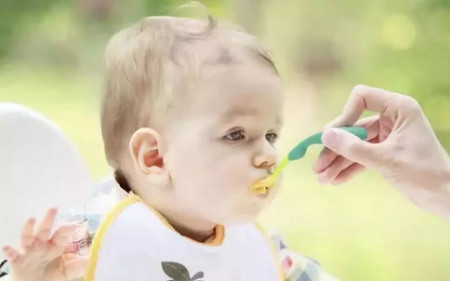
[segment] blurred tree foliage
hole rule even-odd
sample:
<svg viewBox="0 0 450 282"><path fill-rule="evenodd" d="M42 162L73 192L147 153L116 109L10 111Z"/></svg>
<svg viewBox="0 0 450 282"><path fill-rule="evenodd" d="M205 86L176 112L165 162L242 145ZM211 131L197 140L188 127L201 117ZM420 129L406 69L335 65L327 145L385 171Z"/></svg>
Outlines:
<svg viewBox="0 0 450 282"><path fill-rule="evenodd" d="M383 88L413 96L420 102L438 136L449 152L450 149L450 1L442 0L427 1L417 0L395 1L352 1L348 0L336 1L297 1L295 6L292 1L268 2L260 30L260 35L269 42L278 42L271 45L275 51L283 56L282 63L285 75L292 80L305 78L315 86L319 103L324 108L318 110L324 123L333 115L338 114L347 95L353 85L361 83Z"/></svg>
<svg viewBox="0 0 450 282"><path fill-rule="evenodd" d="M435 130L446 148L450 148L450 0L350 1L289 1L249 0L213 1L202 1L214 16L234 20L246 27L249 31L256 33L274 53L283 75L289 82L301 78L314 84L318 102L323 107L317 109L321 120L326 121L339 112L343 101L354 83L363 83L384 88L414 96L421 103ZM54 64L59 67L84 66L93 71L98 71L100 55L109 36L118 29L145 16L169 14L188 1L172 0L165 1L149 0L136 0L124 2L116 0L5 0L0 2L0 61L18 58L34 63Z"/></svg>

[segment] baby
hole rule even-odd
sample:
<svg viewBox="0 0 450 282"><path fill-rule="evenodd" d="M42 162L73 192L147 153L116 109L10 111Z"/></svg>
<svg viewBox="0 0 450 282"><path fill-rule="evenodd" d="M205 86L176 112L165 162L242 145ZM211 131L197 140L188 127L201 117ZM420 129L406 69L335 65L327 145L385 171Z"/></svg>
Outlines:
<svg viewBox="0 0 450 282"><path fill-rule="evenodd" d="M117 183L129 194L106 215L95 235L90 252L89 262L84 279L89 280L315 280L333 278L322 271L315 262L290 251L279 241L267 237L262 229L252 221L271 202L279 187L266 187L264 193L255 193L251 188L254 183L270 175L277 162L277 152L274 145L282 124L282 83L272 60L254 37L237 28L219 26L210 16L207 22L194 19L167 17L149 17L121 31L112 38L106 50L106 89L102 104L101 122L106 154L109 164L114 167Z"/></svg>

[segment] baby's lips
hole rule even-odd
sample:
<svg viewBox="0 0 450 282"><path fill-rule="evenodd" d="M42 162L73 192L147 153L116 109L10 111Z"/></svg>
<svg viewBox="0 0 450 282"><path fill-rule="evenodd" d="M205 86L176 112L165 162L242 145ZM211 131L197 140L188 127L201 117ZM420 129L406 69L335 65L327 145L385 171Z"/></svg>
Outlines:
<svg viewBox="0 0 450 282"><path fill-rule="evenodd" d="M256 194L259 194L266 193L266 189L271 189L275 183L275 182L270 176L260 180L256 181L251 187L251 191Z"/></svg>
<svg viewBox="0 0 450 282"><path fill-rule="evenodd" d="M266 194L267 192L267 188L263 187L259 187L257 188L252 190L252 193L257 194Z"/></svg>

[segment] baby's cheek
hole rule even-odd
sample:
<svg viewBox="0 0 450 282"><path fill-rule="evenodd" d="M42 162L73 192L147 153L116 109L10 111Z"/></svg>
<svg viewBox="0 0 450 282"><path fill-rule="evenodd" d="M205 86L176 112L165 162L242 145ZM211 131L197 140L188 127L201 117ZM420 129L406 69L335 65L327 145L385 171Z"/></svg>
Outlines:
<svg viewBox="0 0 450 282"><path fill-rule="evenodd" d="M204 199L211 203L215 208L232 209L236 202L238 197L243 193L239 192L241 191L243 186L242 181L239 180L241 172L232 168L225 167L217 167L210 169L210 173L206 172L205 174L201 175L199 180L202 182L202 187L203 195Z"/></svg>
<svg viewBox="0 0 450 282"><path fill-rule="evenodd" d="M241 157L236 157L234 158L230 158L224 165L227 171L227 174L232 175L236 177L241 177L248 174L249 170L249 160L245 158Z"/></svg>
<svg viewBox="0 0 450 282"><path fill-rule="evenodd" d="M237 166L231 165L227 165L229 166L221 167L223 168L214 172L215 176L213 181L215 186L217 190L222 190L216 192L219 194L225 194L224 197L231 198L235 195L237 191L241 190L243 185L245 185L245 180L243 180L244 173L242 167L241 169Z"/></svg>

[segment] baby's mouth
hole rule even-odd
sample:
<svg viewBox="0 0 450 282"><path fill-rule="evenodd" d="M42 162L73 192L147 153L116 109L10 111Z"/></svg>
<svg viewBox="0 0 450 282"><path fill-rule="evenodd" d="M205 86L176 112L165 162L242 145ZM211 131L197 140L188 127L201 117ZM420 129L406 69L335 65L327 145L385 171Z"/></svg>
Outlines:
<svg viewBox="0 0 450 282"><path fill-rule="evenodd" d="M254 194L261 195L267 194L275 185L275 183L274 179L270 176L269 177L259 180L252 184L250 191Z"/></svg>

